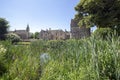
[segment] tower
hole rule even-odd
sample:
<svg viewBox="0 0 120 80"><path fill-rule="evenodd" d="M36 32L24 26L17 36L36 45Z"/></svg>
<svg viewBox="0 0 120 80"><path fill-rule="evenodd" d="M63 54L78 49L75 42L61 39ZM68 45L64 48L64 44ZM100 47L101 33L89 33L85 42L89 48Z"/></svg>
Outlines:
<svg viewBox="0 0 120 80"><path fill-rule="evenodd" d="M27 24L26 31L27 36L28 40L30 36L29 33L30 35L29 30L30 32L29 24Z"/></svg>
<svg viewBox="0 0 120 80"><path fill-rule="evenodd" d="M70 37L75 39L79 39L87 37L91 36L90 35L90 28L85 27L87 26L81 26L81 28L78 24L79 21L77 21L73 19L71 19L71 25L70 23L71 31L71 36Z"/></svg>
<svg viewBox="0 0 120 80"><path fill-rule="evenodd" d="M29 24L27 24L26 31L29 32L30 31Z"/></svg>

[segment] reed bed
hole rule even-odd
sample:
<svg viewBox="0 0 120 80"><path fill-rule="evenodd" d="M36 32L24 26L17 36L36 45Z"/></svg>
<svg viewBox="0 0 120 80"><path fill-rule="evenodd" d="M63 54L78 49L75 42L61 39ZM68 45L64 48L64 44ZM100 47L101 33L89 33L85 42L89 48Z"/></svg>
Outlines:
<svg viewBox="0 0 120 80"><path fill-rule="evenodd" d="M0 43L6 50L5 54L1 52L0 54L4 54L1 56L0 57L2 57L2 61L0 58L0 63L5 63L1 65L0 66L0 67L4 67L5 71L0 68L0 69L2 72L1 76L0 74L0 79L3 80L120 80L120 39L119 37L115 38L114 37L110 38L105 39L107 40L99 39L98 39L93 36L91 37L86 39L76 40L72 39L68 40L60 40L56 41L56 40L49 41L45 41L41 40L32 42L31 43L30 45L12 45L11 43L4 41L6 42L0 42ZM47 60L43 62L40 58L42 58L40 56L44 54L47 54L47 58L44 59Z"/></svg>

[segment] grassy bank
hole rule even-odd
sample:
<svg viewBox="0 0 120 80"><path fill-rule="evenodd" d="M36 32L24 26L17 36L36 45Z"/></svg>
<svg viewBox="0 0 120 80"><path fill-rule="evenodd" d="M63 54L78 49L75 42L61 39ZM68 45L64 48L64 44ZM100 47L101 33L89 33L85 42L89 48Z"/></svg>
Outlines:
<svg viewBox="0 0 120 80"><path fill-rule="evenodd" d="M26 46L27 45L19 46L20 45L15 46L8 42L1 42L1 45L7 50L3 53L2 51L0 54L2 54L1 59L1 63L0 68L2 72L0 78L0 79L5 80L113 80L119 80L120 78L120 39L118 38L113 38L106 40L98 39L94 39L96 38L92 37L88 39L76 40L56 41L35 41ZM49 56L49 60L47 57L45 62L41 62L40 56L45 53L47 53L47 56Z"/></svg>

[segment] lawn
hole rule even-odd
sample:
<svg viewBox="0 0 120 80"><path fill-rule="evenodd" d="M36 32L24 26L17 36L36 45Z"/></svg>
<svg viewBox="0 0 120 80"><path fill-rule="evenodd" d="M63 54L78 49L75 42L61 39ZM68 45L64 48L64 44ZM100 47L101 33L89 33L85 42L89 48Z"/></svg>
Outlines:
<svg viewBox="0 0 120 80"><path fill-rule="evenodd" d="M30 45L31 42L18 42L17 45Z"/></svg>

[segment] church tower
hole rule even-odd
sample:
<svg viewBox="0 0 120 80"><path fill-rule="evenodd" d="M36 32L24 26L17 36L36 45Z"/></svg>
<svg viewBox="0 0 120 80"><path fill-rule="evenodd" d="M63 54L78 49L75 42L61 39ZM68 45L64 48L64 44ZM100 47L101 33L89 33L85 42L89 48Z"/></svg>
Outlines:
<svg viewBox="0 0 120 80"><path fill-rule="evenodd" d="M26 31L29 32L30 31L29 24L27 24Z"/></svg>
<svg viewBox="0 0 120 80"><path fill-rule="evenodd" d="M28 23L26 28L27 36L28 40L30 37L30 32L29 34L30 30L29 25Z"/></svg>

